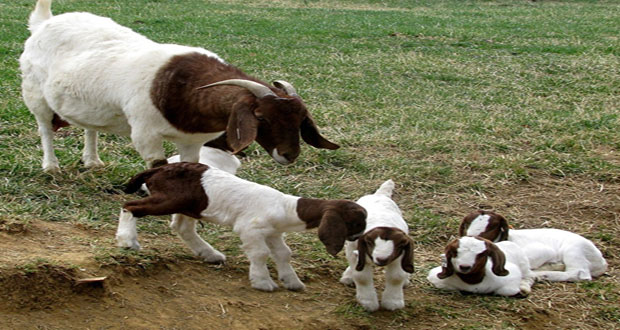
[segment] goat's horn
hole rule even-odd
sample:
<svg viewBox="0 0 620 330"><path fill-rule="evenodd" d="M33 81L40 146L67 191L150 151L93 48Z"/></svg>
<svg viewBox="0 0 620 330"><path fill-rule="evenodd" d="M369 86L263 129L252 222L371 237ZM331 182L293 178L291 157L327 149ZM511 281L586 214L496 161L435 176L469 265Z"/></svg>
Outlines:
<svg viewBox="0 0 620 330"><path fill-rule="evenodd" d="M233 85L246 88L247 89L258 98L262 98L268 95L276 96L274 92L273 92L266 86L256 82L248 80L242 79L228 79L230 80L225 80L203 86L196 88L198 89L202 89L220 85Z"/></svg>
<svg viewBox="0 0 620 330"><path fill-rule="evenodd" d="M273 85L278 88L283 89L287 95L293 96L297 96L298 95L295 89L291 84L286 81L282 80L277 80L273 82Z"/></svg>

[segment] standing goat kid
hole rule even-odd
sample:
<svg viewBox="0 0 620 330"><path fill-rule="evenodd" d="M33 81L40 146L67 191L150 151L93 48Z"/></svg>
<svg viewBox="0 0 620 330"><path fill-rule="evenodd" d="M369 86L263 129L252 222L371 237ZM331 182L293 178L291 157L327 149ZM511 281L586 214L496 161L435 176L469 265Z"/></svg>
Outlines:
<svg viewBox="0 0 620 330"><path fill-rule="evenodd" d="M136 228L136 217L173 214L171 226L196 255L211 263L225 262L225 256L202 239L196 232L196 219L229 226L240 236L242 247L250 262L249 277L253 288L266 291L274 291L278 286L270 277L266 262L270 254L275 263L279 277L288 290L302 290L305 286L299 279L290 264L291 251L283 239L283 232L300 231L318 227L318 235L328 252L335 256L342 248L346 240L354 240L361 235L365 227L366 210L352 201L307 199L288 195L269 187L244 180L224 171L201 164L183 162L165 165L139 173L129 181L126 192L136 192L144 182L152 195L145 198L125 203L121 212L116 237L118 246L139 249Z"/></svg>
<svg viewBox="0 0 620 330"><path fill-rule="evenodd" d="M446 246L445 252L442 256L442 266L431 269L427 278L436 288L447 290L457 290L483 294L495 294L505 296L528 295L534 282L534 276L530 269L528 259L520 248L512 242L500 242L496 244L481 237L462 237L451 242Z"/></svg>
<svg viewBox="0 0 620 330"><path fill-rule="evenodd" d="M226 133L226 147L236 153L243 149L255 140L280 164L292 163L300 154L299 135L309 144L318 148L335 149L339 147L321 136L303 102L291 84L277 80L272 87L248 75L223 60L215 54L202 48L157 43L107 18L81 12L51 16L51 0L39 0L29 19L29 28L32 34L26 42L20 60L22 75L22 94L26 105L36 118L43 149L43 167L45 171L56 172L60 170L53 148L53 132L72 123L85 129L85 140L82 160L86 167L102 166L97 150L97 131L130 136L134 146L149 167L166 163L162 144L164 139L172 142L177 146L182 161L198 162L200 146Z"/></svg>
<svg viewBox="0 0 620 330"><path fill-rule="evenodd" d="M355 284L357 301L368 311L376 311L379 307L379 303L373 283L373 269L372 264L385 267L385 288L381 298L381 307L390 310L396 310L404 307L403 287L408 283L409 273L414 273L413 254L414 242L408 235L408 227L399 208L391 198L395 183L391 180L386 180L374 194L364 196L356 202L368 211L364 233L356 242L346 242L345 249L349 265L342 275L340 282L346 285Z"/></svg>
<svg viewBox="0 0 620 330"><path fill-rule="evenodd" d="M605 273L607 267L607 263L599 249L589 240L577 234L563 230L548 228L510 230L507 220L502 216L494 212L481 210L465 216L462 221L459 230L459 236L480 236L495 242L508 241L513 242L523 249L535 274L537 279L553 281L577 281L590 280Z"/></svg>

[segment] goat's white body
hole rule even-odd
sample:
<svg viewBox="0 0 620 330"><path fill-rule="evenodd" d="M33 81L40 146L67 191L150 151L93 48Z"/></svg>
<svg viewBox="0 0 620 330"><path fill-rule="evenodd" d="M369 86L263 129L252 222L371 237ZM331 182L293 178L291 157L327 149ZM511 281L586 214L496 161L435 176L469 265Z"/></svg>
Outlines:
<svg viewBox="0 0 620 330"><path fill-rule="evenodd" d="M184 160L197 162L199 149L203 143L219 136L223 132L193 134L182 132L171 125L154 105L150 95L152 82L158 70L175 55L199 53L221 60L217 55L201 48L156 43L109 19L88 13L68 13L52 17L48 7L49 17L38 5L31 17L31 37L26 41L23 53L20 58L20 67L22 71L22 88L24 101L37 120L42 141L44 154L43 166L45 170L58 171L58 162L54 154L52 143L52 118L55 113L68 122L86 129L86 140L83 159L87 167L101 164L96 149L96 132L105 132L130 136L136 149L147 163L165 158L162 143L164 139L176 143Z"/></svg>
<svg viewBox="0 0 620 330"><path fill-rule="evenodd" d="M590 280L603 274L607 268L607 263L601 253L591 241L577 234L563 230L542 228L544 229L522 229L509 231L508 240L515 243L523 249L537 278L552 281L571 281ZM563 263L565 271L557 271L537 270L545 265Z"/></svg>
<svg viewBox="0 0 620 330"><path fill-rule="evenodd" d="M299 218L296 209L299 197L286 194L269 187L244 180L224 171L214 168L210 168L202 174L201 183L208 198L208 207L201 213L202 219L212 223L229 226L240 236L242 247L250 262L250 280L253 288L271 292L279 286L271 279L267 266L267 258L271 255L276 265L279 278L289 290L302 290L305 286L298 278L290 263L291 251L283 239L283 232L304 231L307 224ZM208 262L224 262L226 257L202 239L196 232L196 220L180 214L173 214L171 227L186 243L195 254L202 257ZM122 247L139 248L135 228L135 218L124 220L121 213L117 235L118 245Z"/></svg>
<svg viewBox="0 0 620 330"><path fill-rule="evenodd" d="M506 261L504 268L510 273L505 276L498 276L493 273L491 259L487 260L485 267L485 274L482 281L476 284L469 284L463 281L455 274L441 280L436 275L443 271L441 266L431 269L427 278L436 288L453 291L457 290L483 294L493 294L505 296L513 296L520 293L529 294L531 286L534 282L534 274L531 272L528 259L520 247L514 243L506 241L495 243L505 255Z"/></svg>
<svg viewBox="0 0 620 330"><path fill-rule="evenodd" d="M404 307L403 287L409 282L409 274L402 269L401 264L402 255L385 266L385 287L380 304L373 284L373 261L367 256L361 256L367 259L363 270L358 272L355 268L360 256L357 250L357 240L352 242L348 240L345 244L345 251L349 265L342 275L340 282L346 285L355 283L357 300L367 311L376 311L380 306L389 310L396 310ZM368 212L364 234L377 227L391 227L399 229L408 234L408 226L402 216L402 212L391 198L394 183L389 179L373 194L363 196L356 202ZM379 239L374 252L384 255L390 255L394 247L392 242Z"/></svg>

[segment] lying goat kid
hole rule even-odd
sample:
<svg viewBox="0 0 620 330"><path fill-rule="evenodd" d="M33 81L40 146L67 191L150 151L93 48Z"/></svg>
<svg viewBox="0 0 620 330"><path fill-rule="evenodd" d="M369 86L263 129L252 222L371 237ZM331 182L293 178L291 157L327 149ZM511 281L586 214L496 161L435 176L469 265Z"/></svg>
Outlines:
<svg viewBox="0 0 620 330"><path fill-rule="evenodd" d="M152 195L145 198L125 203L121 212L116 238L119 247L139 249L136 230L136 218L151 215L164 215L173 214L171 228L176 231L195 254L212 263L225 262L225 256L203 240L196 232L196 219L229 226L240 236L242 247L250 262L249 277L253 288L271 292L279 286L270 277L266 262L270 254L275 263L279 277L288 290L302 290L304 286L290 264L291 251L283 239L283 232L300 231L317 227L319 237L330 254L335 255L342 249L345 239L354 240L364 231L366 214L364 208L353 202L342 200L321 200L296 197L282 193L272 188L244 180L226 172L202 164L181 162L162 166L142 172L132 178L127 186L127 193L135 192L144 182Z"/></svg>
<svg viewBox="0 0 620 330"><path fill-rule="evenodd" d="M200 148L205 142L214 140L226 132L226 148L236 153L256 140L279 164L292 163L300 153L299 137L314 147L332 149L339 147L321 136L310 114L293 86L285 81L276 81L272 86L253 77L226 62L217 55L203 48L157 43L107 18L81 12L51 16L51 0L39 0L29 19L30 36L26 42L20 60L22 76L22 94L25 104L35 117L39 128L43 152L43 167L45 171L56 172L60 170L53 146L53 132L61 127L72 124L85 128L85 140L82 159L86 167L102 166L97 150L97 131L130 136L134 147L150 168L165 163L163 140L171 141L177 146L182 161L198 162Z"/></svg>
<svg viewBox="0 0 620 330"><path fill-rule="evenodd" d="M355 283L356 289L356 300L368 311L375 311L380 307L373 283L373 270L372 263L379 266L385 266L385 287L381 299L381 307L390 310L396 310L404 307L404 301L403 288L408 282L409 273L413 273L413 241L408 235L408 227L402 216L401 211L391 198L394 184L391 179L382 184L374 194L364 196L357 201L359 205L363 206L368 212L364 234L355 242L346 242L345 249L349 265L340 279L341 283L348 285Z"/></svg>
<svg viewBox="0 0 620 330"><path fill-rule="evenodd" d="M538 279L553 281L573 281L590 280L603 274L607 268L607 263L602 254L591 241L577 234L562 230L549 228L509 230L509 225L505 218L494 212L480 210L468 215L462 220L459 231L459 236L480 236L495 242L507 240L516 244L523 249L535 274Z"/></svg>
<svg viewBox="0 0 620 330"><path fill-rule="evenodd" d="M534 276L529 267L529 262L521 249L515 244L511 242L500 242L496 244L481 237L461 237L450 242L446 247L441 266L431 270L427 278L436 288L448 290L457 290L483 294L495 294L505 296L526 295L530 293L531 286L534 282Z"/></svg>

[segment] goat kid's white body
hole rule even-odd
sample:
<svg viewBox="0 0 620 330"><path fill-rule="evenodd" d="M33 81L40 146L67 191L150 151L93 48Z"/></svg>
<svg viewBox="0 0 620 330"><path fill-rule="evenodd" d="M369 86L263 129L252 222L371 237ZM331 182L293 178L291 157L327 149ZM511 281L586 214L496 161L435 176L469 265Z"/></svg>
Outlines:
<svg viewBox="0 0 620 330"><path fill-rule="evenodd" d="M280 278L288 290L302 290L305 286L298 278L290 263L291 251L282 238L284 232L305 231L306 223L299 218L296 210L299 197L285 194L275 189L244 180L222 170L211 168L203 173L201 182L208 198L208 206L201 214L203 220L213 223L230 226L240 237L243 249L250 262L249 276L253 288L265 291L274 291L278 286L270 277L266 262L270 254L275 263ZM208 262L224 262L226 257L202 239L196 232L196 220L180 214L173 214L171 227L181 237L194 253ZM122 211L116 238L119 246L138 249L136 228L136 218L129 212Z"/></svg>
<svg viewBox="0 0 620 330"><path fill-rule="evenodd" d="M35 115L41 136L44 154L43 168L48 171L59 170L52 143L53 132L51 123L54 113L70 123L86 129L84 153L82 159L87 167L102 165L96 150L97 131L130 136L136 149L147 163L164 158L163 138L177 144L183 160L198 162L198 151L204 143L217 137L223 133L190 134L179 131L170 124L153 104L150 95L152 82L158 70L175 55L199 53L221 60L217 55L201 48L156 43L109 19L88 13L68 13L52 17L49 8L50 0L45 0L41 8L38 4L30 19L31 37L26 41L24 51L20 58L23 98L30 111ZM46 2L49 15L45 11Z"/></svg>
<svg viewBox="0 0 620 330"><path fill-rule="evenodd" d="M607 263L602 254L591 241L577 234L567 231L549 228L542 228L538 229L529 229L509 230L507 240L515 243L522 248L530 263L531 269L533 269L538 279L553 281L571 281L590 280L603 274L607 268ZM473 220L467 231L467 236L476 236L485 230L489 219L489 215L483 215ZM557 266L558 264L564 266L564 271L552 270L543 270L549 265Z"/></svg>
<svg viewBox="0 0 620 330"><path fill-rule="evenodd" d="M374 287L373 276L373 265L376 260L372 260L367 256L361 256L367 258L364 269L360 272L355 269L359 256L357 248L358 244L357 240L352 242L348 240L345 244L345 251L349 265L339 281L347 286L355 283L357 300L367 311L376 311L380 306L389 310L396 310L404 307L403 287L409 282L409 274L402 269L401 264L402 255L385 266L385 287L380 304ZM367 214L365 234L376 227L393 227L399 229L408 234L408 226L402 217L402 212L391 198L394 184L391 179L382 184L374 194L365 195L356 202L367 210ZM393 242L376 238L373 259L382 258L390 256L394 248Z"/></svg>
<svg viewBox="0 0 620 330"><path fill-rule="evenodd" d="M522 249L514 243L506 241L495 243L505 255L506 261L504 268L510 273L505 276L497 276L492 270L492 260L488 259L485 266L485 274L482 281L476 284L469 284L461 280L456 274L458 267L454 265L455 274L441 280L436 275L443 271L441 266L431 269L427 278L436 288L453 291L464 291L481 294L493 294L505 296L513 296L520 293L529 294L531 290L531 286L534 282L534 274L531 272L529 262ZM481 245L480 252L484 251L484 241L477 240L474 244ZM474 264L472 260L469 264Z"/></svg>

